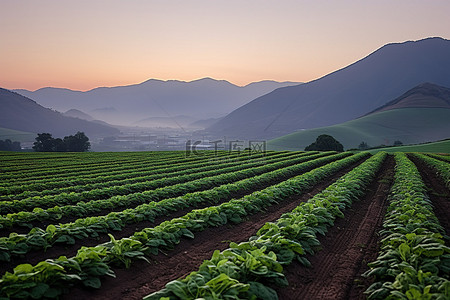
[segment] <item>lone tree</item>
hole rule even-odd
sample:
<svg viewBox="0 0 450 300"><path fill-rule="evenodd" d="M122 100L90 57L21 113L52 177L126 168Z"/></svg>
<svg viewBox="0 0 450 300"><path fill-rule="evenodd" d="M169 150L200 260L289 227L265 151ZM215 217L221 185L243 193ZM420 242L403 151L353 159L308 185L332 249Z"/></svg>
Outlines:
<svg viewBox="0 0 450 300"><path fill-rule="evenodd" d="M404 143L399 140L395 140L397 141L394 141L393 145L396 146L402 146L403 144Z"/></svg>
<svg viewBox="0 0 450 300"><path fill-rule="evenodd" d="M367 150L369 147L367 143L363 141L359 144L358 148L361 150Z"/></svg>
<svg viewBox="0 0 450 300"><path fill-rule="evenodd" d="M331 136L329 135L324 134L319 136L318 136L315 142L305 148L305 151L337 151L341 152L344 151L343 146L342 144Z"/></svg>

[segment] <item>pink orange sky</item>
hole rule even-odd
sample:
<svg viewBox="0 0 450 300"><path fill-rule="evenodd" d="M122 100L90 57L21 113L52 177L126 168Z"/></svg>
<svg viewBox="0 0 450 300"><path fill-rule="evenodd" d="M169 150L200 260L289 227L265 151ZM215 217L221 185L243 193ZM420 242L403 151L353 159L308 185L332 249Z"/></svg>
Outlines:
<svg viewBox="0 0 450 300"><path fill-rule="evenodd" d="M436 36L450 39L450 0L412 0L343 1L259 0L187 0L183 1L161 0L79 0L75 1L57 0L0 0L0 87L11 89L22 88L33 90L47 86L86 90L101 86L113 86L139 83L152 78L165 80L174 79L188 81L206 77L226 80L239 85L261 80L294 81L306 82L320 77L362 58L385 44Z"/></svg>

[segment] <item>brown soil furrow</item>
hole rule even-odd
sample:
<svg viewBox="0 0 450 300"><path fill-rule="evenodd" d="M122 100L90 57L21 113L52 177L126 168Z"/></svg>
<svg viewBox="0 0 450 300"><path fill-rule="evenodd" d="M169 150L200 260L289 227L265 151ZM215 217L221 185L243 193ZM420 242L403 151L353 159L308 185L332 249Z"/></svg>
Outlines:
<svg viewBox="0 0 450 300"><path fill-rule="evenodd" d="M202 232L195 233L195 238L191 240L185 239L173 250L164 255L162 254L151 257L152 262L150 265L143 263L135 263L129 270L121 269L116 270L117 279L105 278L102 282L101 290L89 291L85 289L75 288L66 299L139 299L148 294L163 288L167 282L171 281L184 276L197 269L204 260L211 258L213 251L217 249L222 250L228 248L230 241L239 242L246 241L260 229L265 223L277 220L281 215L294 209L299 203L307 200L331 184L355 166L354 165L341 171L314 187L311 191L300 196L291 197L279 204L270 207L265 211L249 217L247 221L234 225L228 225L209 229Z"/></svg>
<svg viewBox="0 0 450 300"><path fill-rule="evenodd" d="M450 163L450 161L448 159L450 156L449 154L441 154L437 156L429 156L431 157L438 160L448 163ZM447 157L442 157L444 155ZM411 158L410 156L409 158Z"/></svg>
<svg viewBox="0 0 450 300"><path fill-rule="evenodd" d="M296 261L284 269L289 283L289 287L276 289L280 299L365 299L363 292L369 283L360 276L367 268L366 263L375 259L378 251L378 237L377 233L380 229L387 206L387 197L392 180L394 162L392 157L388 157L373 183L369 186L367 194L359 201L354 202L351 208L344 211L345 218L336 220L334 225L325 236L319 238L322 249L314 255L307 256L312 266L308 269Z"/></svg>
<svg viewBox="0 0 450 300"><path fill-rule="evenodd" d="M412 155L409 155L408 158L416 165L427 188L430 199L433 205L433 211L438 219L439 223L445 230L447 236L450 236L450 191L446 187L444 182L434 169L431 168L427 165L422 160L418 159ZM447 238L447 244L449 244L450 242Z"/></svg>

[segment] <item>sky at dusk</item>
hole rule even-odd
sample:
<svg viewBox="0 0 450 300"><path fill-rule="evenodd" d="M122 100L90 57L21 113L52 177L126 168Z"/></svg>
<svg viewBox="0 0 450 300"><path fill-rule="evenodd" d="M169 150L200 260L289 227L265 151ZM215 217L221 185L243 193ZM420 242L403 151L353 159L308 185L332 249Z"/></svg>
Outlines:
<svg viewBox="0 0 450 300"><path fill-rule="evenodd" d="M267 80L307 82L353 63L386 44L435 36L450 39L450 0L434 0L323 1L207 0L200 1L106 0L56 0L52 1L0 0L0 87L11 89L22 88L33 90L48 86L85 90L101 86L113 86L139 83L152 78L167 80L172 79L189 81L205 77L227 80L238 85L244 85L254 81Z"/></svg>

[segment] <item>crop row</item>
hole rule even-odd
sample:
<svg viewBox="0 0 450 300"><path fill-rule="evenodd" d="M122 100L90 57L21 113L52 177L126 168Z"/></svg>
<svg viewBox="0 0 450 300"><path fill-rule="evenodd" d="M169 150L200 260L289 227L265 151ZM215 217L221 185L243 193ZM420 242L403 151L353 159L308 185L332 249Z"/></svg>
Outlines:
<svg viewBox="0 0 450 300"><path fill-rule="evenodd" d="M0 168L3 172L2 176L28 172L46 171L51 168L59 168L68 170L73 169L80 169L87 164L91 168L99 167L118 162L118 160L125 162L123 163L141 160L145 158L143 157L130 156L106 155L101 157L85 155L85 156L78 158L69 156L67 157L60 157L56 156L52 159L40 159L39 157L35 157L31 160L25 161L16 160L12 161L4 161L0 166ZM145 157L146 160L150 157L155 158L152 154ZM171 155L167 155L166 157Z"/></svg>
<svg viewBox="0 0 450 300"><path fill-rule="evenodd" d="M275 222L266 223L249 241L238 244L231 243L230 248L222 252L216 250L211 259L203 262L198 271L192 272L186 278L169 282L164 289L146 296L145 300L169 299L278 299L277 294L270 286L284 286L288 284L283 274L283 265L289 265L295 258L308 267L309 262L305 257L305 253L314 254L316 248L320 243L317 238L317 234L324 235L337 217L343 217L342 211L363 195L368 184L372 181L385 158L386 154L380 152L340 178L326 189L312 198L307 203L302 203L291 212L283 215Z"/></svg>
<svg viewBox="0 0 450 300"><path fill-rule="evenodd" d="M438 175L444 182L447 188L450 189L450 163L439 160L420 153L413 153L412 155L418 158L424 162L430 167L435 170Z"/></svg>
<svg viewBox="0 0 450 300"><path fill-rule="evenodd" d="M45 203L38 208L34 208L32 212L27 211L23 211L0 216L0 228L16 225L30 227L29 222L36 220L42 221L47 220L56 221L66 216L70 216L83 217L103 212L109 210L134 207L140 204L164 199L211 188L218 185L230 183L262 174L267 172L298 163L323 157L330 156L334 152L327 152L318 154L308 155L308 153L299 154L284 160L265 161L269 164L263 166L238 169L236 171L182 183L146 191L141 193L135 193L124 196L114 196L108 199L85 202L81 199L75 198L69 205L52 207L52 203ZM330 159L331 161L343 156L337 155L333 155ZM24 200L16 202L22 205L27 204ZM47 206L52 208L42 209L41 206Z"/></svg>
<svg viewBox="0 0 450 300"><path fill-rule="evenodd" d="M431 153L427 153L428 156L438 159L443 161L450 162L450 155L442 155Z"/></svg>
<svg viewBox="0 0 450 300"><path fill-rule="evenodd" d="M228 222L235 223L239 222L246 216L261 210L291 195L301 194L327 176L359 160L368 154L358 154L326 165L290 179L278 184L239 199L224 203L218 206L192 211L183 217L164 222L154 228L147 228L128 238L116 240L111 236L111 241L94 247L81 247L76 256L69 259L63 256L57 259L48 259L33 266L26 264L17 266L12 273L6 273L0 281L0 295L8 297L56 297L70 285L82 282L85 286L98 288L101 284L100 277L106 275L115 276L110 266L119 265L128 266L135 259L145 259L145 254L157 254L159 248L168 249L173 248L183 237L194 238L193 232L203 230L210 226L220 226Z"/></svg>
<svg viewBox="0 0 450 300"><path fill-rule="evenodd" d="M126 176L139 171L149 171L166 168L170 165L171 168L186 164L193 164L211 161L229 160L259 156L281 155L282 153L289 154L286 152L269 152L264 155L245 155L236 153L232 153L213 155L211 154L185 158L180 157L171 159L164 159L152 160L142 159L133 163L120 163L110 169L110 167L100 168L96 170L87 170L83 171L66 173L55 175L49 175L34 177L34 180L30 180L24 179L24 181L19 179L13 180L8 184L4 185L4 187L9 187L19 185L42 184L53 184L58 181L56 178L59 178L59 188L60 187L70 186L71 181L80 182L80 184L87 183L91 181L96 182L97 176Z"/></svg>
<svg viewBox="0 0 450 300"><path fill-rule="evenodd" d="M10 228L14 226L23 226L31 228L33 222L37 222L56 221L60 219L65 215L64 213L65 207L55 207L45 210L37 209L32 212L27 212L23 211L18 213L12 213L5 216L0 216L0 228ZM215 187L211 190L207 190L199 192L189 193L177 199L171 198L164 200L166 201L170 199L174 201L181 201L184 203L192 202L187 198L192 196L199 200L204 198L200 195L206 194L205 198L210 198L209 193L212 193L216 198L219 190L224 193L219 187ZM226 183L222 186L229 192L225 193L228 194L232 191L235 191L234 187L248 181L251 182L258 178L261 182L262 185L266 180L265 178L271 174L282 170L276 170L270 171L261 175L248 178L236 182ZM300 157L307 156L310 160L318 157L311 157L306 154L297 156ZM289 169L302 170L295 167L299 165L294 165L295 166L285 168ZM87 212L91 214L98 211L97 210L93 211L89 210ZM74 209L68 208L72 214ZM83 204L84 209L88 208ZM143 207L152 207L147 205ZM316 153L311 152L314 156ZM121 201L123 205L125 201ZM113 215L116 213L112 213L109 215ZM330 158L334 160L334 157Z"/></svg>
<svg viewBox="0 0 450 300"><path fill-rule="evenodd" d="M173 199L168 195L175 195L180 194L178 187L183 187L183 185L177 185L143 193L136 197L129 198L125 197L114 197L107 201L93 201L72 206L55 207L46 210L36 209L32 212L21 212L0 217L0 227L24 226L31 227L31 222L36 221L42 222L49 221L56 221L65 216L71 216L75 215L81 217L104 211L105 208L116 209L120 207L132 207L144 203L153 202L168 198L178 202L185 202L187 198L194 197L188 202L202 201L209 198L219 198L217 189L213 189L209 195L208 190L191 194L187 194L180 198ZM295 168L296 170L307 171L307 168L316 167L322 164L347 156L342 154L328 156L324 153L306 157L299 156L297 160L276 163L255 169L256 168L245 171L227 175L221 175L217 178L207 178L197 181L197 185L193 184L188 185L189 190L185 187L181 189L186 193L193 192L201 189L202 182L206 184L205 189L215 187L219 184L241 184L238 180L244 180L247 178L250 182L258 174L266 174L271 171L291 165L295 165L308 160L313 162L306 164L302 164L302 169ZM115 222L109 225L111 228L118 227ZM229 190L234 188L225 185L225 190ZM152 205L147 206L143 206L143 210L149 209ZM86 223L94 220L87 218ZM150 212L147 213L140 211L146 215L150 215ZM134 218L140 218L139 214ZM133 213L131 213L131 218L133 218ZM164 202L171 203L169 200ZM317 159L323 156L325 158ZM114 213L109 214L114 216Z"/></svg>
<svg viewBox="0 0 450 300"><path fill-rule="evenodd" d="M87 160L83 166L78 166L74 169L71 169L71 164L68 162L59 168L55 168L51 166L45 168L41 171L30 172L26 171L0 175L0 179L2 179L2 185L8 186L16 184L16 181L20 183L37 183L44 180L52 179L56 176L63 178L75 179L77 176L88 177L95 177L96 174L110 172L125 171L137 167L159 166L160 167L169 164L174 164L204 160L219 157L239 156L239 153L219 151L216 154L212 151L204 151L208 153L201 153L201 155L193 155L187 156L179 153L175 154L169 154L165 156L155 157L151 155L133 158L127 158L120 154L116 154L117 158L112 163L96 166L96 160L92 160L92 164ZM265 154L272 153L270 151Z"/></svg>
<svg viewBox="0 0 450 300"><path fill-rule="evenodd" d="M168 215L175 211L194 206L201 203L215 204L220 201L226 200L231 193L241 191L256 189L262 185L268 184L278 178L283 178L292 176L301 172L321 165L337 158L329 155L329 157L321 158L265 173L261 175L242 180L235 183L218 187L205 191L192 194L187 194L181 197L175 198L171 198L158 202L153 202L120 212L111 213L105 216L101 216L79 219L72 223L56 225L50 225L44 230L37 228L33 228L28 234L20 235L14 233L7 237L0 238L0 260L9 260L11 255L23 255L30 251L40 249L46 249L56 243L73 244L76 239L82 239L88 237L96 237L101 233L105 233L112 230L119 231L127 224L132 224L146 220L153 221L157 216ZM364 156L360 155L347 160L351 162ZM7 225L15 225L12 219L7 221L12 221ZM36 216L30 216L30 219L36 218ZM280 183L277 187L284 187Z"/></svg>
<svg viewBox="0 0 450 300"><path fill-rule="evenodd" d="M183 160L169 161L159 160L154 162L148 163L144 161L137 162L133 164L121 164L113 169L82 172L86 174L77 176L75 173L65 176L58 175L47 178L47 176L43 176L36 180L28 181L19 181L3 186L6 188L23 185L26 187L29 186L34 185L38 191L43 189L39 186L43 183L45 188L52 184L56 188L61 188L73 185L80 185L100 182L98 178L107 177L104 179L110 179L116 176L119 178L129 178L140 172L159 172L166 168L176 168L185 165L204 163L208 161L230 160L231 161L238 157L233 155L225 158L221 156L195 158L188 160Z"/></svg>
<svg viewBox="0 0 450 300"><path fill-rule="evenodd" d="M369 299L450 299L450 248L445 245L445 241L442 235L444 232L432 210L432 204L426 194L426 187L422 180L419 172L413 163L402 153L396 153L395 157L397 165L393 184L389 198L390 202L381 233L381 249L376 261L369 263L370 270L365 275L374 277L375 282L365 291Z"/></svg>
<svg viewBox="0 0 450 300"><path fill-rule="evenodd" d="M96 161L100 162L109 160L112 161L119 158L122 159L130 159L146 157L152 157L156 159L167 156L180 155L184 155L179 151L155 151L151 152L130 152L126 153L122 152L121 153L113 152L86 152L82 153L76 152L25 152L0 152L0 168L5 167L12 167L12 165L23 166L36 166L38 167L44 165L60 165L69 162L72 164L81 164L85 161Z"/></svg>
<svg viewBox="0 0 450 300"><path fill-rule="evenodd" d="M72 192L79 192L101 188L136 183L166 177L194 173L216 168L226 163L236 163L241 161L250 160L256 161L257 157L263 160L267 157L281 157L291 155L287 153L263 156L259 154L250 156L230 157L229 160L218 159L214 160L197 160L184 163L166 165L156 167L151 165L136 170L130 165L131 172L121 173L113 175L108 175L108 173L100 174L94 178L78 178L63 181L55 179L54 181L47 181L44 183L37 183L21 185L17 185L5 188L0 188L0 194L7 195L0 197L1 200L17 200L29 197L52 195L56 194Z"/></svg>
<svg viewBox="0 0 450 300"><path fill-rule="evenodd" d="M139 168L153 166L163 166L169 163L194 161L208 158L212 156L212 154L205 155L185 158L180 156L171 156L163 157L160 159L155 159L152 157L143 157L130 161L121 159L121 155L114 163L107 164L104 166L91 167L87 164L80 168L75 170L68 170L65 168L60 168L54 169L48 166L43 173L43 171L29 172L19 172L0 177L3 186L8 186L20 184L26 184L47 182L44 180L52 179L56 176L66 179L73 179L80 177L92 178L99 174L108 172L118 174L121 172L135 168Z"/></svg>
<svg viewBox="0 0 450 300"><path fill-rule="evenodd" d="M47 160L45 157L34 157L30 155L34 153L29 153L31 159L27 161L23 161L15 159L12 161L5 160L0 167L4 172L17 174L17 172L32 170L39 170L44 171L51 168L62 168L66 169L77 168L81 168L87 164L93 167L100 166L120 161L127 162L150 159L152 160L165 159L184 156L180 152L162 153L157 152L153 153L146 152L146 153L140 153L132 155L125 155L118 153L104 153L104 155L100 155L96 153L85 153L76 155L60 156L54 153L49 155Z"/></svg>
<svg viewBox="0 0 450 300"><path fill-rule="evenodd" d="M53 196L33 197L21 200L5 201L0 202L0 214L29 211L39 207L39 209L52 207L56 205L70 205L75 204L81 207L92 206L91 203L95 203L99 205L99 209L103 205L109 207L106 200L110 200L120 207L127 207L126 203L137 200L139 202L141 198L155 195L170 196L183 194L188 191L207 188L212 185L228 180L232 180L237 175L242 175L242 173L251 174L254 170L253 176L259 172L263 172L265 167L263 161L255 160L257 161L244 163L236 162L224 167L202 172L179 176L163 178L151 181L121 186L93 190L80 193L63 193ZM297 155L297 157L267 159L266 163L273 167L273 164L279 162L287 164L292 164L296 162L296 159L306 160L325 155L330 155L331 152L309 156L303 153ZM96 199L104 199L102 200L85 202L87 200L94 200ZM123 204L117 203L123 200ZM160 196L155 197L161 199Z"/></svg>

